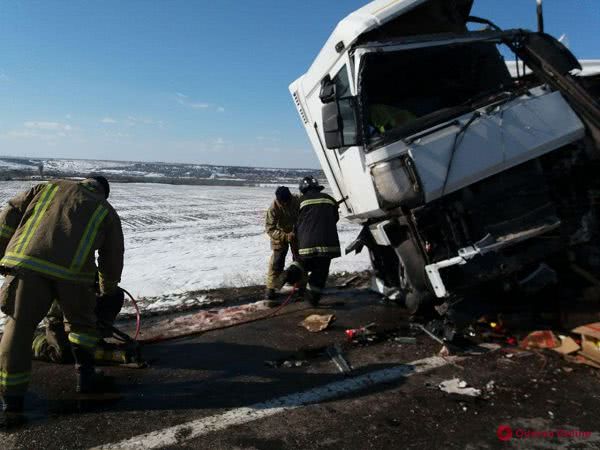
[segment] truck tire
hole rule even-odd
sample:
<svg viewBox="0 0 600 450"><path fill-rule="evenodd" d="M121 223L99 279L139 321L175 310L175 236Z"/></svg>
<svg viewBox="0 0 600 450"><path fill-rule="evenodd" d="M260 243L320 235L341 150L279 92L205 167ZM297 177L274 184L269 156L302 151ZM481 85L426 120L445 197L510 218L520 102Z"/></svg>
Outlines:
<svg viewBox="0 0 600 450"><path fill-rule="evenodd" d="M399 262L398 269L401 289L405 294L405 305L408 311L412 314L417 313L430 303L433 298L425 272L425 261L418 247L410 237L396 247L395 249Z"/></svg>

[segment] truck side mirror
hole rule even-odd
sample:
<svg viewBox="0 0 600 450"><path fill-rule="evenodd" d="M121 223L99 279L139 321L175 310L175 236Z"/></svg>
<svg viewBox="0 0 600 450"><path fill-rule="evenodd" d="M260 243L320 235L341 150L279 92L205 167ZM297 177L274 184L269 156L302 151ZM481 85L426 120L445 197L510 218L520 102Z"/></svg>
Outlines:
<svg viewBox="0 0 600 450"><path fill-rule="evenodd" d="M329 149L335 149L363 144L360 137L356 109L356 97L345 97L331 103L327 103L322 107L323 129L326 147Z"/></svg>
<svg viewBox="0 0 600 450"><path fill-rule="evenodd" d="M333 102L335 99L335 83L331 79L328 74L321 82L320 92L319 93L319 98L323 104L327 104Z"/></svg>

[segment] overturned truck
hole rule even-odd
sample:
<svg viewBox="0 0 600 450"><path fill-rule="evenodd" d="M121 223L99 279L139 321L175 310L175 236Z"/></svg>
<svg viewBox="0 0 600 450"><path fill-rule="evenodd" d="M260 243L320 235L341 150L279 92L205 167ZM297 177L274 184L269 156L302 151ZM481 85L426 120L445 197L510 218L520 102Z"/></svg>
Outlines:
<svg viewBox="0 0 600 450"><path fill-rule="evenodd" d="M403 301L412 312L432 303L442 304L465 295L473 288L532 291L555 281L562 268L574 266L586 272L600 271L598 228L600 197L600 75L585 70L569 50L549 34L518 29L502 30L489 20L470 16L473 0L374 0L341 21L307 72L289 86L292 98L345 218L363 224L363 230L347 252L368 248L374 271L374 287L388 297Z"/></svg>

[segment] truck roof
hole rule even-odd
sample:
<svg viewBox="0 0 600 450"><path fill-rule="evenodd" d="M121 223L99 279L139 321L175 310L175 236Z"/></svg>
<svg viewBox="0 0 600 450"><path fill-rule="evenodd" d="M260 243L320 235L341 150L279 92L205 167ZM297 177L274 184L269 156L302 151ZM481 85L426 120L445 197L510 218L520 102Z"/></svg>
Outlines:
<svg viewBox="0 0 600 450"><path fill-rule="evenodd" d="M303 82L306 93L319 83L321 79L337 61L342 53L336 50L336 45L342 41L345 49L353 44L361 35L378 27L430 0L374 0L350 14L339 22L309 69L303 77ZM297 83L300 79L291 84Z"/></svg>

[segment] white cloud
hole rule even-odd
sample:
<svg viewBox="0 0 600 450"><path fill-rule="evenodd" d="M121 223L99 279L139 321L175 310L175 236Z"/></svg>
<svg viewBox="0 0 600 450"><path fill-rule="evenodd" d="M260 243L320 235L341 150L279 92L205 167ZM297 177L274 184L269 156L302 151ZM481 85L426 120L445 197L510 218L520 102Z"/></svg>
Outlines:
<svg viewBox="0 0 600 450"><path fill-rule="evenodd" d="M72 115L69 113L65 115L65 119L70 120L72 119Z"/></svg>
<svg viewBox="0 0 600 450"><path fill-rule="evenodd" d="M225 112L225 108L223 106L219 106L218 108L217 106L217 112L221 113Z"/></svg>
<svg viewBox="0 0 600 450"><path fill-rule="evenodd" d="M47 131L71 131L72 127L71 125L58 122L40 121L28 121L24 123L24 127L30 129L40 130Z"/></svg>
<svg viewBox="0 0 600 450"><path fill-rule="evenodd" d="M62 138L71 137L74 129L71 125L60 122L44 121L25 121L22 128L9 131L0 136L1 138L16 139L35 139L49 143L50 143Z"/></svg>
<svg viewBox="0 0 600 450"><path fill-rule="evenodd" d="M178 92L174 95L176 95L176 99L179 104L193 109L205 109L210 107L210 103L195 101L191 99L186 95Z"/></svg>
<svg viewBox="0 0 600 450"><path fill-rule="evenodd" d="M115 118L110 117L105 117L101 119L101 122L105 124L114 124L118 122L114 119Z"/></svg>
<svg viewBox="0 0 600 450"><path fill-rule="evenodd" d="M8 81L10 80L8 76L7 77L6 73L0 70L0 81Z"/></svg>
<svg viewBox="0 0 600 450"><path fill-rule="evenodd" d="M8 131L5 135L6 137L15 138L30 138L38 136L38 132L31 130L11 130L13 131Z"/></svg>
<svg viewBox="0 0 600 450"><path fill-rule="evenodd" d="M164 120L156 120L151 118L131 116L128 116L125 122L126 126L131 127L142 124L143 125L155 125L160 128L164 128L165 124Z"/></svg>

